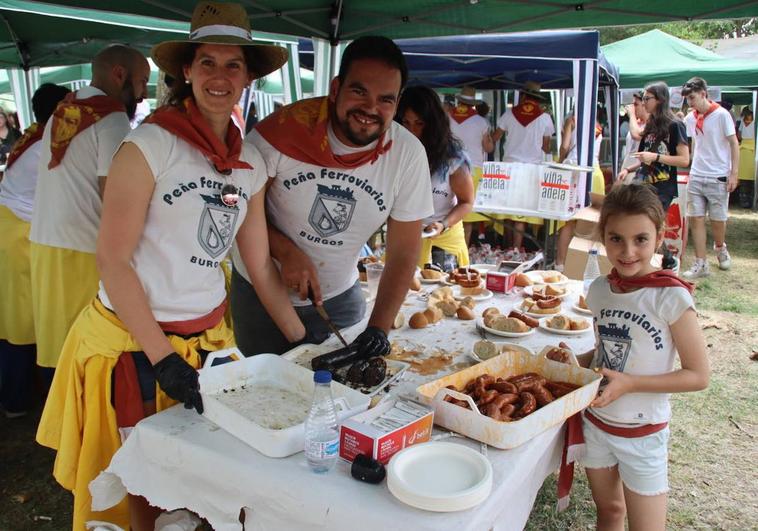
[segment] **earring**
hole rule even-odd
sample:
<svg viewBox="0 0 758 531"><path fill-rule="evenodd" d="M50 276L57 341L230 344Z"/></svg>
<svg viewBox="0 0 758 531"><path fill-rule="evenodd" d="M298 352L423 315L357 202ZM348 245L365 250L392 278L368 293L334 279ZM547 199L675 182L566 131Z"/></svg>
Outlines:
<svg viewBox="0 0 758 531"><path fill-rule="evenodd" d="M190 83L191 85L191 80L189 79L185 79L185 84L189 85Z"/></svg>

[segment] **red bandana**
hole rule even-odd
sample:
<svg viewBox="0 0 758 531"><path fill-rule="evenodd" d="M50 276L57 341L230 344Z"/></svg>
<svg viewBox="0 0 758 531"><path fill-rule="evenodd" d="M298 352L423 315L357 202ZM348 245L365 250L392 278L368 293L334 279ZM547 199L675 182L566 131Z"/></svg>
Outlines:
<svg viewBox="0 0 758 531"><path fill-rule="evenodd" d="M53 169L61 163L72 140L77 134L113 112L126 112L125 108L123 103L106 95L97 95L83 99L76 99L76 93L71 92L57 106L52 116L51 147L51 159L48 165L48 169Z"/></svg>
<svg viewBox="0 0 758 531"><path fill-rule="evenodd" d="M380 136L374 149L346 155L335 155L329 146L327 129L330 115L330 104L327 97L321 97L301 100L289 105L270 115L256 125L255 130L276 149L285 155L299 161L325 167L351 169L359 167L367 163L373 163L391 148L392 141L384 144L385 133Z"/></svg>
<svg viewBox="0 0 758 531"><path fill-rule="evenodd" d="M241 153L242 145L242 134L230 116L230 123L227 129L226 142L222 142L211 129L192 98L186 98L182 104L183 108L172 106L164 106L158 109L144 120L145 123L153 123L174 134L202 152L219 173L227 173L234 169L253 169L251 165L239 158Z"/></svg>
<svg viewBox="0 0 758 531"><path fill-rule="evenodd" d="M7 158L6 171L11 168L15 161L30 147L42 138L45 127L35 122L30 127L26 129L23 135L17 140Z"/></svg>
<svg viewBox="0 0 758 531"><path fill-rule="evenodd" d="M526 127L533 121L543 114L543 110L538 103L528 98L524 98L515 106L512 109L513 114L517 121L524 127Z"/></svg>
<svg viewBox="0 0 758 531"><path fill-rule="evenodd" d="M594 130L595 136L596 138L601 137L603 132L603 126L596 122Z"/></svg>
<svg viewBox="0 0 758 531"><path fill-rule="evenodd" d="M634 289L648 287L682 287L686 289L692 294L694 291L694 284L681 279L674 273L669 270L659 270L640 277L627 279L621 278L616 269L614 267L611 272L607 277L610 284L622 292L626 292Z"/></svg>
<svg viewBox="0 0 758 531"><path fill-rule="evenodd" d="M695 127L696 133L704 134L704 128L703 130L704 122L705 118L714 111L720 107L719 104L709 100L709 107L707 111L703 114L699 113L695 108L694 113L696 123Z"/></svg>
<svg viewBox="0 0 758 531"><path fill-rule="evenodd" d="M478 115L474 106L460 103L450 112L450 116L459 124L463 123L466 120L472 116Z"/></svg>

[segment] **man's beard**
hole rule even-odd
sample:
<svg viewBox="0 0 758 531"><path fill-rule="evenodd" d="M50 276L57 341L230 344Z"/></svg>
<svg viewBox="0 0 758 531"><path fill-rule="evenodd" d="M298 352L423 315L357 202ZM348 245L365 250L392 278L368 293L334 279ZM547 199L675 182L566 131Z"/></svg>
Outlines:
<svg viewBox="0 0 758 531"><path fill-rule="evenodd" d="M134 86L130 75L126 80L121 91L121 98L120 98L126 109L126 113L130 121L133 120L136 114L137 104L137 100L135 93Z"/></svg>
<svg viewBox="0 0 758 531"><path fill-rule="evenodd" d="M352 110L347 112L344 120L342 120L335 114L335 123L340 130L350 142L358 146L365 146L377 140L386 129L384 127L380 117L376 115L370 115L357 111ZM368 134L358 131L354 131L350 126L350 116L353 114L360 114L368 117L368 118L378 120L379 129L374 133Z"/></svg>

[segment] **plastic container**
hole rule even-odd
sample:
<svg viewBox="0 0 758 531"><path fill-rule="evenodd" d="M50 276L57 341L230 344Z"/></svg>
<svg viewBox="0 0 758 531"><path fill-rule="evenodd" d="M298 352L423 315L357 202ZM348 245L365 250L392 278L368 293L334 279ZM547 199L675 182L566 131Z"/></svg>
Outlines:
<svg viewBox="0 0 758 531"><path fill-rule="evenodd" d="M304 446L306 459L311 469L317 473L326 473L334 467L339 454L339 432L336 411L331 391L331 385L332 377L329 371L321 370L314 373L314 380L315 386L311 408L305 423L305 442Z"/></svg>
<svg viewBox="0 0 758 531"><path fill-rule="evenodd" d="M589 288L593 281L601 275L598 260L598 251L595 247L589 250L586 266L583 275L583 292L585 296L588 292Z"/></svg>

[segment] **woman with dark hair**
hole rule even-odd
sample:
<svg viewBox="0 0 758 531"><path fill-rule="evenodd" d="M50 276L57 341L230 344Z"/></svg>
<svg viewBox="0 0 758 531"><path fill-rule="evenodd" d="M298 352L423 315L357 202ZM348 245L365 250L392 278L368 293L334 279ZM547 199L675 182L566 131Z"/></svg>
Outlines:
<svg viewBox="0 0 758 531"><path fill-rule="evenodd" d="M7 158L15 142L20 138L21 134L13 125L9 119L8 113L0 108L0 164L5 164Z"/></svg>
<svg viewBox="0 0 758 531"><path fill-rule="evenodd" d="M434 215L423 221L422 246L418 263L420 267L431 261L431 249L434 245L455 256L459 265L469 265L469 259L462 221L463 217L472 209L474 198L473 183L470 172L470 163L461 143L451 132L449 119L442 106L438 95L428 87L417 86L408 88L404 91L398 105L396 119L420 140L426 151L430 169L434 209Z"/></svg>
<svg viewBox="0 0 758 531"><path fill-rule="evenodd" d="M648 113L648 118L642 133L638 152L632 154L639 162L631 164L621 170L618 177L621 182L628 173L637 171L637 178L649 183L655 187L665 212L677 194L677 167L688 167L690 160L689 146L684 123L676 117L670 109L668 86L663 82L652 82L645 87L642 100L645 109Z"/></svg>
<svg viewBox="0 0 758 531"><path fill-rule="evenodd" d="M96 254L101 280L98 296L79 314L66 339L38 431L37 441L58 451L54 476L75 494L73 529L84 529L87 520L105 520L130 529L153 529L157 510L135 495L106 512L92 512L88 484L103 470L137 421L178 402L203 413L197 370L208 353L234 345L233 334L224 321L226 298L224 275L219 265L235 242L263 303L284 335L292 342L302 340L306 331L293 308L279 274L270 257L264 209L266 166L257 148L242 142L241 132L232 120L232 111L246 85L280 67L288 60L285 48L253 42L247 12L238 4L201 2L194 10L189 39L159 43L150 53L157 66L175 78L169 104L158 109L125 138L109 169Z"/></svg>

